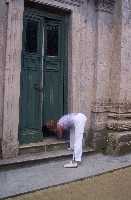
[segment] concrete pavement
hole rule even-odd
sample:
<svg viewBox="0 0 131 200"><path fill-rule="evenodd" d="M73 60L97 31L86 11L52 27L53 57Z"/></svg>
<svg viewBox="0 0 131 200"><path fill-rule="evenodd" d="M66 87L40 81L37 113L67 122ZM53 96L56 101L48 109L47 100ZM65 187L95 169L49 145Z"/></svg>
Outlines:
<svg viewBox="0 0 131 200"><path fill-rule="evenodd" d="M47 188L49 187L67 183L76 181L102 174L106 172L113 171L116 169L122 168L124 167L131 166L131 154L126 155L118 157L108 156L101 154L92 154L94 155L89 155L84 157L84 159L82 163L78 168L74 169L67 169L63 168L64 164L70 160L68 159L54 161L46 163L42 163L34 165L3 170L0 173L0 198L3 198L12 196L29 192Z"/></svg>
<svg viewBox="0 0 131 200"><path fill-rule="evenodd" d="M99 176L96 176L92 177L79 181L77 181L70 183L53 187L35 192L30 193L12 198L7 199L10 200L37 200L35 199L42 200L93 200L131 200L131 189L130 191L131 185L131 167L126 167L128 168L123 168L119 170L115 170L115 171L103 174Z"/></svg>

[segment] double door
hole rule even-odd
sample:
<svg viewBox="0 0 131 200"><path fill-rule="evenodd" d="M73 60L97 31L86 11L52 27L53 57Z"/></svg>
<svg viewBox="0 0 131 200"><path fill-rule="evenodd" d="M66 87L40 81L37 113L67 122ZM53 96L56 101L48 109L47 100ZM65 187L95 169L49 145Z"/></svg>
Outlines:
<svg viewBox="0 0 131 200"><path fill-rule="evenodd" d="M67 80L66 51L66 21L64 16L56 16L42 13L38 13L30 10L26 10L24 16L23 39L22 63L21 76L21 87L20 110L20 121L19 140L21 144L26 143L35 142L43 140L42 126L43 126L51 120L56 120L66 112L67 104Z"/></svg>

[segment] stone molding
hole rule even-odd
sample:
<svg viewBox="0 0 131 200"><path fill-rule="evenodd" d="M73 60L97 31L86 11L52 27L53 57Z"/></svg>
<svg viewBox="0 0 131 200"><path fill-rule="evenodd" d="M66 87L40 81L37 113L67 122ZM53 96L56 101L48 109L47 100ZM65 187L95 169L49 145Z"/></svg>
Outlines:
<svg viewBox="0 0 131 200"><path fill-rule="evenodd" d="M81 0L54 0L61 3L69 4L68 5L78 6L78 7L84 2Z"/></svg>
<svg viewBox="0 0 131 200"><path fill-rule="evenodd" d="M67 5L80 7L81 5L82 3L83 5L83 0L48 0L48 5L49 4L53 3L51 2L56 3L60 3L67 4ZM33 2L42 3L43 4L47 4L47 2L46 2L43 0L30 0ZM7 0L9 1L11 0Z"/></svg>
<svg viewBox="0 0 131 200"><path fill-rule="evenodd" d="M108 114L107 123L107 129L115 131L125 131L129 130L127 131L131 130L131 113L123 113L125 114L121 113L110 113Z"/></svg>
<svg viewBox="0 0 131 200"><path fill-rule="evenodd" d="M108 103L108 102L106 103L102 102L104 103L100 103L100 101L98 102L94 102L92 106L92 112L97 112L95 113L99 112L97 113L102 112L111 112L109 113L113 112L111 113L115 112L116 114L119 113L119 114L122 113L131 113L131 103L127 102L123 103L125 102L121 103Z"/></svg>
<svg viewBox="0 0 131 200"><path fill-rule="evenodd" d="M95 4L98 11L106 12L111 13L112 13L114 8L115 2L117 0L95 0Z"/></svg>
<svg viewBox="0 0 131 200"><path fill-rule="evenodd" d="M109 121L108 119L107 125L107 129L115 131L124 131L131 130L131 119L129 120L120 120L110 119Z"/></svg>

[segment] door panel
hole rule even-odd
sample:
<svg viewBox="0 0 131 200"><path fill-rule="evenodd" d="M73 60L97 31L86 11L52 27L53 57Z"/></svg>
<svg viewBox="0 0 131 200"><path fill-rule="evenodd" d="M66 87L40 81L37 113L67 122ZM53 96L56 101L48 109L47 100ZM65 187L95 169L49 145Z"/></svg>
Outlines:
<svg viewBox="0 0 131 200"><path fill-rule="evenodd" d="M49 121L52 120L56 120L61 116L63 115L64 109L63 101L64 93L63 86L64 82L63 75L63 67L62 62L63 58L61 54L63 45L63 41L61 40L62 28L62 23L60 23L60 21L46 19L44 28L45 32L45 52L44 73L44 84L43 82L44 90L44 97L43 116L43 120L45 124Z"/></svg>
<svg viewBox="0 0 131 200"><path fill-rule="evenodd" d="M41 21L42 20L33 18L33 19L28 18L24 20L23 45L23 57L21 75L21 110L20 137L20 143L25 143L34 142L42 140L43 136L41 129L42 123L42 95L43 95L41 90L42 84L42 60L41 51L42 45L41 34Z"/></svg>
<svg viewBox="0 0 131 200"><path fill-rule="evenodd" d="M43 118L45 122L48 122L50 120L57 120L63 113L63 81L61 78L61 71L59 70L60 66L61 65L57 62L56 64L55 62L51 64L51 63L48 62L47 67L45 72L44 87L45 94L44 95L44 101Z"/></svg>
<svg viewBox="0 0 131 200"><path fill-rule="evenodd" d="M35 59L30 57L24 59L24 64L22 85L22 89L24 89L23 102L23 113L25 116L25 117L23 116L23 127L24 129L29 127L32 129L40 129L41 127L41 96L40 85L42 80L41 79L41 75L42 71L39 66L40 60L40 58L35 58Z"/></svg>

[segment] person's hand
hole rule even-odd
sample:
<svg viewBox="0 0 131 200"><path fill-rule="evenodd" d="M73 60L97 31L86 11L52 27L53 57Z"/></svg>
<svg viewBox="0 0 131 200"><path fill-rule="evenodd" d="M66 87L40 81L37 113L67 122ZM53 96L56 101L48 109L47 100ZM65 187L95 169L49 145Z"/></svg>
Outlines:
<svg viewBox="0 0 131 200"><path fill-rule="evenodd" d="M60 140L63 136L64 130L62 126L58 125L57 128L57 136Z"/></svg>

